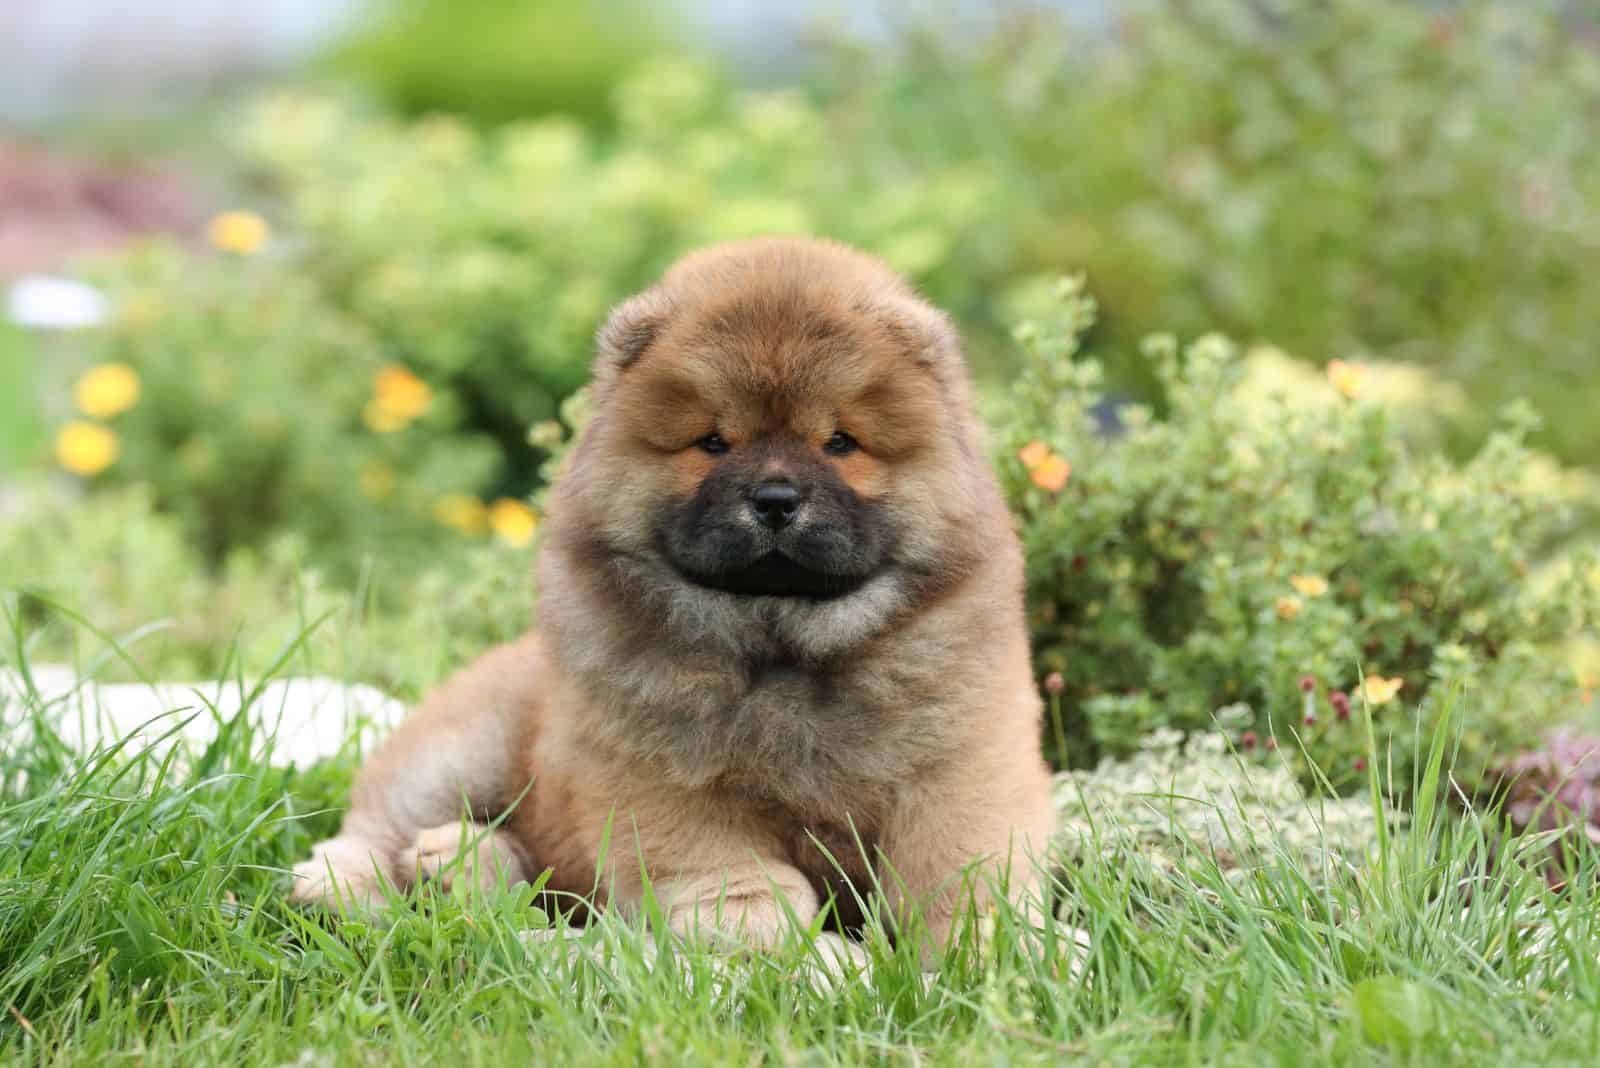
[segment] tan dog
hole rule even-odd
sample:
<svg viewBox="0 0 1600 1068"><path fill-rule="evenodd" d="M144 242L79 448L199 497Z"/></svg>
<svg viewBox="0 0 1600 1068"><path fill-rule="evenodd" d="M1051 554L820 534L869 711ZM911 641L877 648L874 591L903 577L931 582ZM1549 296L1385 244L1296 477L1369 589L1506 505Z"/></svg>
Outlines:
<svg viewBox="0 0 1600 1068"><path fill-rule="evenodd" d="M915 905L936 943L949 936L967 869L1009 869L1012 896L1035 895L1053 814L1024 624L1020 548L985 457L958 340L949 323L878 261L826 241L762 239L719 246L685 257L653 289L618 306L598 335L593 416L554 491L539 567L538 631L490 652L439 688L360 772L341 832L297 869L296 899L373 898L380 874L399 887L457 857L463 797L481 822L517 807L459 868L487 882L551 871L549 887L626 907L642 899L641 860L669 923L682 931L713 929L768 947L796 920L810 922L830 897L847 924L857 897L881 886L891 918Z"/></svg>

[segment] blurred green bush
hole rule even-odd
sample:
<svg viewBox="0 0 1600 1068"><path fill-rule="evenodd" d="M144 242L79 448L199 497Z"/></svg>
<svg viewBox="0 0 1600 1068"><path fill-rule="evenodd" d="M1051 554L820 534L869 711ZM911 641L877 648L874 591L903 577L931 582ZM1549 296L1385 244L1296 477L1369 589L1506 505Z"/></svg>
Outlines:
<svg viewBox="0 0 1600 1068"><path fill-rule="evenodd" d="M542 449L528 439L528 427L555 417L559 402L586 381L593 330L611 304L651 283L672 260L697 245L761 232L824 233L878 251L958 312L984 307L1008 257L994 248L993 203L1003 192L981 162L926 176L883 171L870 146L831 126L829 117L797 92L735 93L698 65L669 63L651 66L623 84L616 99L617 137L606 141L566 117L514 123L486 135L455 118L433 116L414 123L363 115L324 97L284 94L265 100L241 132L242 146L281 190L298 251L292 269L374 337L379 346L456 404L465 425L497 442L503 463L487 490L520 495L535 487Z"/></svg>
<svg viewBox="0 0 1600 1068"><path fill-rule="evenodd" d="M303 537L279 531L254 548L236 548L217 566L202 556L179 517L158 510L148 487L105 488L80 501L49 499L34 501L25 521L0 526L0 624L17 624L24 639L19 649L8 634L0 664L14 666L19 651L35 662L74 663L103 680L135 677L122 653L152 678L204 680L233 675L256 679L290 653L286 673L323 675L372 683L409 700L485 648L523 633L531 620L530 550L493 542L463 546L422 566L399 566L385 556L353 583L315 566Z"/></svg>
<svg viewBox="0 0 1600 1068"><path fill-rule="evenodd" d="M43 436L42 422L36 401L39 392L38 375L30 338L21 330L0 317L0 475L20 468L27 462L35 459Z"/></svg>
<svg viewBox="0 0 1600 1068"><path fill-rule="evenodd" d="M1434 4L1370 0L1208 0L1179 4L1138 0L1117 6L1111 34L1081 33L1049 16L1020 20L985 40L913 31L891 57L878 48L840 52L830 113L864 130L857 135L923 173L981 159L1004 194L992 203L991 219L1010 236L1013 276L1085 269L1104 308L1097 340L1114 380L1159 403L1159 384L1137 354L1138 339L1158 329L1268 341L1304 358L1407 360L1433 366L1464 386L1472 404L1452 431L1463 452L1480 443L1505 401L1526 396L1547 417L1533 441L1572 462L1600 460L1600 374L1595 374L1600 322L1600 57L1600 23L1592 9L1555 0L1479 0Z"/></svg>
<svg viewBox="0 0 1600 1068"><path fill-rule="evenodd" d="M663 29L641 5L606 2L571 3L566 0L391 0L377 9L377 19L340 44L327 59L334 73L350 76L388 105L404 113L453 112L493 124L559 112L601 124L609 119L610 94L627 71L667 46Z"/></svg>
<svg viewBox="0 0 1600 1068"><path fill-rule="evenodd" d="M1002 480L1022 526L1037 663L1062 711L1066 757L1077 764L1131 752L1151 730L1208 730L1219 710L1233 705L1239 747L1304 749L1339 787L1359 780L1366 741L1361 725L1362 694L1371 700L1380 751L1394 756L1396 781L1405 784L1451 687L1466 686L1471 701L1455 772L1470 787L1489 764L1580 709L1579 682L1567 660L1568 644L1600 623L1600 559L1588 549L1555 548L1569 535L1576 503L1594 496L1593 478L1563 472L1530 452L1524 441L1537 420L1525 406L1515 406L1479 453L1463 465L1407 445L1407 414L1384 396L1384 371L1333 361L1325 375L1284 382L1271 353L1247 359L1218 335L1204 336L1181 352L1171 338L1152 338L1144 352L1171 405L1165 421L1138 407L1123 410L1121 432L1108 437L1101 428L1102 369L1078 351L1094 310L1077 283L1065 283L1054 315L1018 328L1026 362L996 422Z"/></svg>
<svg viewBox="0 0 1600 1068"><path fill-rule="evenodd" d="M99 485L146 484L156 507L177 517L203 558L219 564L236 548L263 544L281 533L293 533L315 549L318 559L351 576L365 555L402 561L430 551L433 510L444 495L474 492L496 463L493 446L464 429L449 396L438 397L390 359L371 329L325 302L316 284L266 252L254 257L227 252L198 263L169 249L155 248L125 261L105 280L118 310L112 322L88 337L88 356L102 370L82 376L75 391L80 410L113 436L115 455L103 464L91 454L84 465L74 461L65 432L58 442L61 462ZM130 376L133 394L121 398L105 368Z"/></svg>

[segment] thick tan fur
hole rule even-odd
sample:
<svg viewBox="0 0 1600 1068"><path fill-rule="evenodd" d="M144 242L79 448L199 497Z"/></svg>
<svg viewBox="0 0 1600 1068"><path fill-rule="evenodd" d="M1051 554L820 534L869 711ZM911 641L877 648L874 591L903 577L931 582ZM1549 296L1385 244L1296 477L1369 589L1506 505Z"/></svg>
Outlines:
<svg viewBox="0 0 1600 1068"><path fill-rule="evenodd" d="M854 895L881 889L889 919L917 906L935 943L945 940L963 899L963 871L1009 869L1011 895L1038 900L1039 866L1053 820L1023 616L1020 547L986 461L957 337L948 322L878 261L830 242L769 239L723 245L686 257L654 289L619 306L599 333L594 414L554 492L539 567L538 631L488 653L436 690L360 772L342 831L297 869L296 899L370 901L381 877L400 887L456 856L463 797L483 822L522 798L497 832L480 835L463 870L486 884L551 871L550 887L626 909L642 900L641 863L674 928L727 933L759 947L776 943L794 919L809 923L831 893L848 914ZM805 447L886 517L895 534L891 562L846 597L750 597L691 584L673 571L658 548L657 517L693 492L714 461L693 444L714 429L736 450L777 437ZM861 441L856 454L824 458L819 445L841 427ZM992 879L969 887L982 903Z"/></svg>

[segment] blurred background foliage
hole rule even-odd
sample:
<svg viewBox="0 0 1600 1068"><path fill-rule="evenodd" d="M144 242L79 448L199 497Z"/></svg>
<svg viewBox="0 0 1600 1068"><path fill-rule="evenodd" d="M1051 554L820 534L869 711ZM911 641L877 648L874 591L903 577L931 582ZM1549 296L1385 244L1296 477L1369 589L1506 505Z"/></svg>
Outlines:
<svg viewBox="0 0 1600 1068"><path fill-rule="evenodd" d="M43 649L69 648L45 623L54 594L119 627L170 612L156 658L178 671L216 671L223 620L300 618L294 589L312 576L339 612L390 628L357 672L407 693L514 622L484 606L537 540L537 496L580 417L591 335L605 311L691 247L756 232L816 233L880 253L962 324L1035 568L1029 583L1043 670L1060 670L1077 759L1130 750L1147 728L1196 726L1222 702L1249 701L1255 733L1299 707L1301 674L1315 674L1317 701L1355 685L1355 661L1403 680L1412 704L1436 683L1470 679L1496 702L1475 739L1497 749L1571 713L1594 687L1589 590L1573 546L1593 538L1600 422L1600 18L1567 0L1191 0L850 8L799 31L773 18L820 5L581 5L532 0L350 2L338 33L287 66L234 34L235 63L160 84L159 120L129 120L100 155L73 115L32 116L0 145L0 276L71 268L106 306L87 328L0 328L0 586L29 585ZM1140 347L1155 332L1233 337L1229 388L1196 402L1191 377ZM1093 384L1039 374L1015 323L1081 340L1095 355ZM1235 469L1237 446L1297 474L1300 499L1267 500ZM1367 536L1396 495L1441 525L1387 540ZM1372 569L1370 586L1308 599L1283 584ZM1062 326L1060 276L1080 271L1099 307ZM1325 408L1332 365L1361 375L1361 408ZM140 128L159 128L160 171L123 164ZM1421 587L1467 573L1477 578L1416 615ZM21 64L38 24L0 22ZM38 162L71 141L79 172ZM1017 450L1038 444L1050 466L1017 468ZM1181 555L1223 540L1227 565ZM115 80L89 111L115 110ZM418 621L418 604L454 606ZM1323 450L1329 432L1355 451Z"/></svg>
<svg viewBox="0 0 1600 1068"><path fill-rule="evenodd" d="M1432 365L1465 387L1474 407L1462 420L1460 445L1481 437L1498 408L1515 396L1531 399L1547 417L1536 441L1572 461L1590 464L1600 457L1600 376L1595 373L1600 316L1600 157L1600 33L1591 8L1559 3L1412 4L1381 0L1334 0L1330 3L1138 2L1121 6L1110 36L1080 31L1049 15L1021 20L976 44L917 29L891 49L843 52L833 81L837 107L924 168L980 160L1001 177L1012 242L1009 267L1017 276L1070 264L1086 270L1103 308L1102 329L1123 360L1111 367L1152 400L1156 384L1128 358L1139 338L1157 329L1192 334L1215 328L1243 341L1268 341L1306 359L1379 358Z"/></svg>
<svg viewBox="0 0 1600 1068"><path fill-rule="evenodd" d="M326 60L330 74L358 82L383 103L403 113L453 112L490 124L557 112L602 125L610 120L610 96L620 78L646 58L670 46L661 13L638 5L607 0L579 3L556 0L392 0L378 18L365 23L331 51Z"/></svg>

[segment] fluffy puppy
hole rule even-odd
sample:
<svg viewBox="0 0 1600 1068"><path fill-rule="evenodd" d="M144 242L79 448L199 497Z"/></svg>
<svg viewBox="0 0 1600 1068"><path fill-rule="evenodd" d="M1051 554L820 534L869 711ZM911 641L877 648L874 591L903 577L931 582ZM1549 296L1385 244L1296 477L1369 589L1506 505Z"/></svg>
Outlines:
<svg viewBox="0 0 1600 1068"><path fill-rule="evenodd" d="M890 918L917 907L935 944L944 941L968 892L983 901L1003 868L1013 897L1035 896L1053 814L1024 624L1020 549L985 455L958 339L949 322L880 262L836 243L765 238L723 245L686 256L652 289L619 305L598 334L593 414L553 492L540 560L538 628L521 640L491 651L436 690L360 772L341 832L297 869L296 899L374 898L381 878L401 887L457 858L463 798L480 822L514 811L451 870L486 881L550 873L548 887L624 908L642 900L641 865L670 924L684 932L713 930L765 947L833 901L838 920L853 922L857 897L881 889Z"/></svg>

